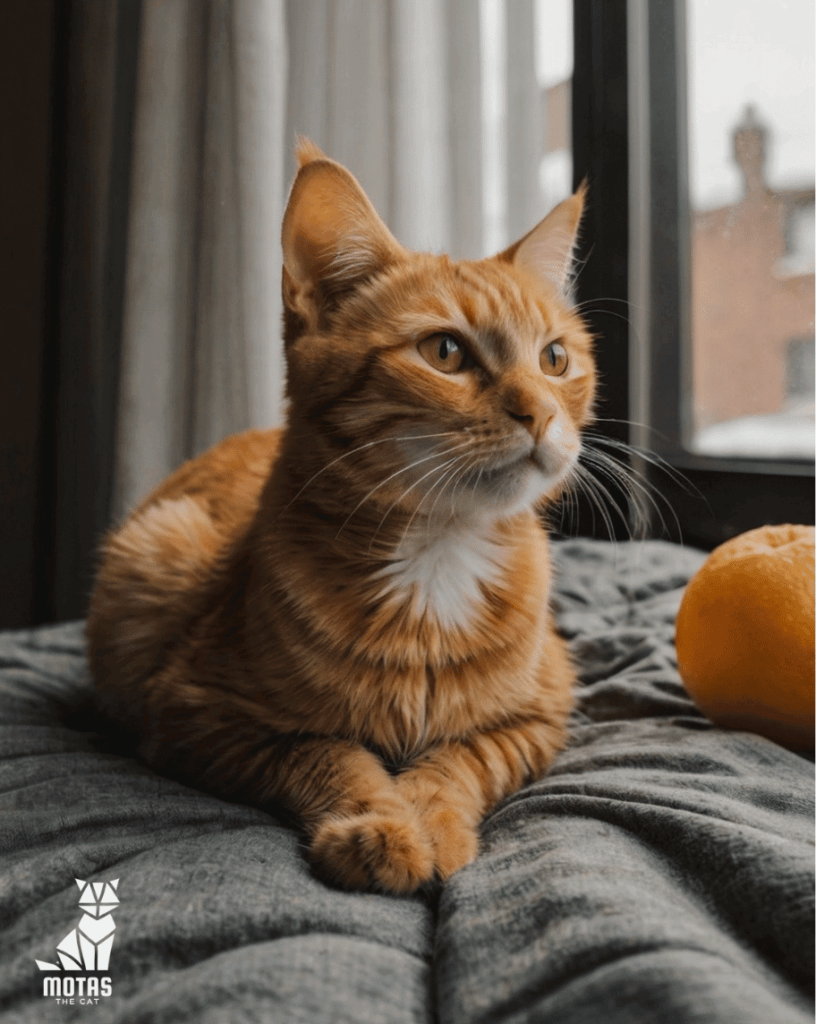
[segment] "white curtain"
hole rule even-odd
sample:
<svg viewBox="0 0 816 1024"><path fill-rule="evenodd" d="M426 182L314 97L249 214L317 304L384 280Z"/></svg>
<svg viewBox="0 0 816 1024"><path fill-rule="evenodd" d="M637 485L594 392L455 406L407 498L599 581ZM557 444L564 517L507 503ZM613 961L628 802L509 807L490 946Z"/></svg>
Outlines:
<svg viewBox="0 0 816 1024"><path fill-rule="evenodd" d="M254 424L272 424L281 418L281 378L278 238L284 195L283 166L287 54L282 0L145 0L142 12L127 253L116 452L114 514L120 516L179 463L229 433Z"/></svg>
<svg viewBox="0 0 816 1024"><path fill-rule="evenodd" d="M117 518L178 464L232 431L282 422L283 370L280 336L280 221L294 169L293 150L296 133L304 134L353 171L396 236L408 246L473 258L485 254L482 23L479 0L143 0L139 45L115 457L113 511ZM505 221L520 233L547 211L536 207L537 169L543 138L534 68L532 0L509 0L506 19L507 113L504 136L493 142L507 149Z"/></svg>

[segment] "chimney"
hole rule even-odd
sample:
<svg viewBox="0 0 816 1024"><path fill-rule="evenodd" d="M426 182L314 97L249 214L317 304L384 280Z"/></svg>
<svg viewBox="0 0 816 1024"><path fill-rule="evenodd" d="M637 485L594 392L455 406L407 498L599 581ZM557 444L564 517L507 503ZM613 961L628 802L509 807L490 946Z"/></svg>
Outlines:
<svg viewBox="0 0 816 1024"><path fill-rule="evenodd" d="M745 109L742 122L737 125L733 134L733 155L744 176L744 197L766 193L767 187L764 175L767 130L758 119L755 106L749 103Z"/></svg>

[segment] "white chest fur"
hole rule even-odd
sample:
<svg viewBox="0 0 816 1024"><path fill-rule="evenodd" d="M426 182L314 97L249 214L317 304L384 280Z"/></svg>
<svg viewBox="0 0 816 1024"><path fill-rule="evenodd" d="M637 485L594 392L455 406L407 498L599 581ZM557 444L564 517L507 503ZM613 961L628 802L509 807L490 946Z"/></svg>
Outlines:
<svg viewBox="0 0 816 1024"><path fill-rule="evenodd" d="M500 579L503 572L503 548L493 537L493 530L488 526L450 528L433 537L418 535L403 541L390 564L379 574L383 582L382 600L411 601L415 613L432 615L443 629L468 628L482 598L480 584L489 585Z"/></svg>

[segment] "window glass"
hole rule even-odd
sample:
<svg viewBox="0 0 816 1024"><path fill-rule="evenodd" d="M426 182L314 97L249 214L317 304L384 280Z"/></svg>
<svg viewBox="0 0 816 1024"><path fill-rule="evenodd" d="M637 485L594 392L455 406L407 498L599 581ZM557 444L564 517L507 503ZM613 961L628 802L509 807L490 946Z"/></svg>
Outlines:
<svg viewBox="0 0 816 1024"><path fill-rule="evenodd" d="M699 453L722 456L814 458L814 3L807 0L688 0L690 186L692 206L692 434L689 446Z"/></svg>
<svg viewBox="0 0 816 1024"><path fill-rule="evenodd" d="M549 209L572 193L571 100L571 91L573 64L573 0L536 0L536 75L541 92L544 127L543 157L539 169L539 175L545 209Z"/></svg>

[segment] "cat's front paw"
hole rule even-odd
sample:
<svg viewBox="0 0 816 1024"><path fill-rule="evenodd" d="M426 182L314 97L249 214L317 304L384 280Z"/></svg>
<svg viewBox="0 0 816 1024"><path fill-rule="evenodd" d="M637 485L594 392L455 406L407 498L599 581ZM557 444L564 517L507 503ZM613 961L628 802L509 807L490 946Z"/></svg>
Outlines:
<svg viewBox="0 0 816 1024"><path fill-rule="evenodd" d="M407 805L411 807L420 819L422 829L432 846L436 877L443 881L475 859L478 853L478 819L473 808L457 794L445 791L433 777L428 778L420 771L410 770L397 777L396 783L398 792Z"/></svg>
<svg viewBox="0 0 816 1024"><path fill-rule="evenodd" d="M413 820L379 812L370 812L349 817L330 819L317 828L311 844L311 856L318 870L333 881L349 888L363 889L373 886L385 891L400 894L410 893L434 876L434 856L430 845Z"/></svg>
<svg viewBox="0 0 816 1024"><path fill-rule="evenodd" d="M464 819L460 813L452 807L444 805L427 809L422 819L424 830L432 842L437 877L444 881L457 871L473 861L478 853L478 837L476 829Z"/></svg>

